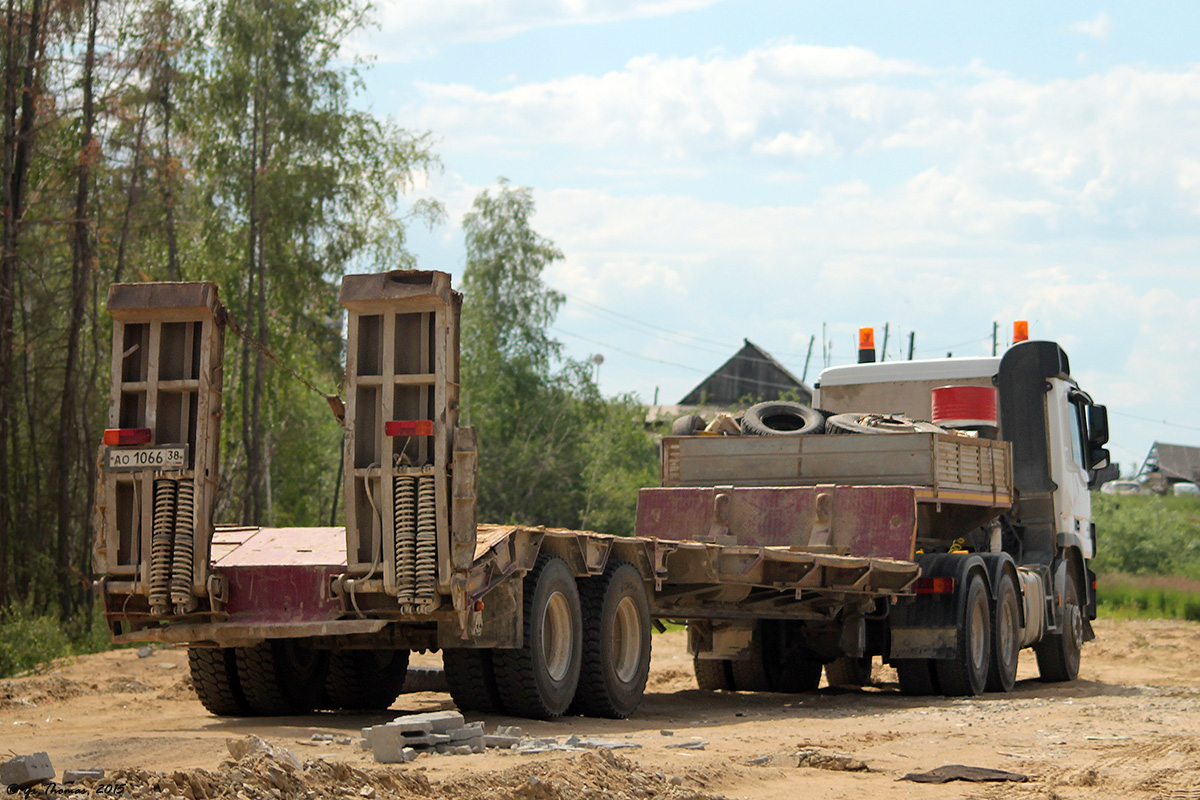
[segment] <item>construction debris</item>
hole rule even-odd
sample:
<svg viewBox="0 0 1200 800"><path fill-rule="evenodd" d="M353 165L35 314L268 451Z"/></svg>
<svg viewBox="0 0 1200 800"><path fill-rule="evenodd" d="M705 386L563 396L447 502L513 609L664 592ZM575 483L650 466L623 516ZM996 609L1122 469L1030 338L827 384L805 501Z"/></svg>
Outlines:
<svg viewBox="0 0 1200 800"><path fill-rule="evenodd" d="M16 756L0 764L0 784L12 788L23 789L54 778L56 773L46 752L35 753Z"/></svg>

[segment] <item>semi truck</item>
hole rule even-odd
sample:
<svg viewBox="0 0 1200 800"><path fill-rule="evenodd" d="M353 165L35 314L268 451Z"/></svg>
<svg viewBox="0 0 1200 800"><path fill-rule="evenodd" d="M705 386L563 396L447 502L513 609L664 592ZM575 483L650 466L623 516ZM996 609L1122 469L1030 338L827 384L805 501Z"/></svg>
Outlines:
<svg viewBox="0 0 1200 800"><path fill-rule="evenodd" d="M1086 563L1096 550L1086 488L1106 459L1107 415L1072 380L1066 356L1053 342L1024 342L997 359L957 359L843 367L822 372L816 407L751 408L735 436L694 432L661 440L662 486L641 489L633 537L536 526L484 524L476 520L478 444L473 428L459 424L459 321L463 299L444 272L406 270L344 277L340 292L346 323L345 401L329 398L343 428L345 526L294 528L218 524L214 519L220 470L224 337L236 327L212 282L113 284L108 297L113 333L109 426L104 433L95 513L94 584L114 641L185 644L196 694L210 712L224 716L302 714L314 709L383 709L399 696L411 651L440 651L451 696L461 710L548 719L567 713L620 718L635 712L645 691L653 629L666 620L686 623L700 688L795 692L816 688L823 668L837 682L860 680L875 655L896 666L904 692L966 695L1012 689L1019 649L1033 646L1044 679L1073 680L1095 611L1094 578ZM926 418L933 388L992 387L1000 398L998 418L970 432L886 421ZM833 435L838 419L861 411L885 415L848 426L885 434Z"/></svg>

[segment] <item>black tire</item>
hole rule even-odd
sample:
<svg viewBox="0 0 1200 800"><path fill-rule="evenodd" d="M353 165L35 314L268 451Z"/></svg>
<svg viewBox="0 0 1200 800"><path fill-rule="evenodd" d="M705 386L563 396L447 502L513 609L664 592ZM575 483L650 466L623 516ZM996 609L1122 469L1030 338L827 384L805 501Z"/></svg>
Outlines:
<svg viewBox="0 0 1200 800"><path fill-rule="evenodd" d="M452 699L460 711L496 714L504 712L496 679L493 660L493 651L489 649L442 649L444 672Z"/></svg>
<svg viewBox="0 0 1200 800"><path fill-rule="evenodd" d="M992 622L992 652L986 685L987 691L1010 692L1015 684L1019 658L1021 633L1020 626L1019 600L1015 579L1010 573L1004 573L998 582Z"/></svg>
<svg viewBox="0 0 1200 800"><path fill-rule="evenodd" d="M243 716L249 713L250 707L242 692L238 676L235 654L232 648L193 648L188 651L189 668L193 685L200 702L207 711L219 716Z"/></svg>
<svg viewBox="0 0 1200 800"><path fill-rule="evenodd" d="M1083 616L1079 601L1079 594L1076 580L1072 574L1068 573L1063 596L1063 633L1046 635L1035 647L1035 651L1041 680L1045 682L1065 682L1077 679L1079 673L1083 635Z"/></svg>
<svg viewBox="0 0 1200 800"><path fill-rule="evenodd" d="M772 401L756 404L745 411L741 424L743 433L753 435L799 435L820 434L824 429L825 419L821 413L803 404L787 401Z"/></svg>
<svg viewBox="0 0 1200 800"><path fill-rule="evenodd" d="M324 684L324 696L320 706L331 709L356 710L383 710L389 707L403 690L410 654L408 650L353 650L335 651L329 655L329 668Z"/></svg>
<svg viewBox="0 0 1200 800"><path fill-rule="evenodd" d="M492 652L497 684L503 707L510 714L538 719L552 719L561 716L571 704L578 685L582 656L582 621L579 594L575 580L567 564L560 558L543 553L524 581L523 646L515 649L497 649Z"/></svg>
<svg viewBox="0 0 1200 800"><path fill-rule="evenodd" d="M699 689L709 691L733 690L735 688L732 672L732 662L727 659L703 659L696 657L693 662L695 675Z"/></svg>
<svg viewBox="0 0 1200 800"><path fill-rule="evenodd" d="M749 650L739 658L730 660L730 674L732 681L732 688L737 691L748 691L763 692L771 690L771 685L768 677L764 660L762 629L762 622L755 624L750 641Z"/></svg>
<svg viewBox="0 0 1200 800"><path fill-rule="evenodd" d="M583 654L579 682L571 709L586 716L624 719L636 710L643 698L651 657L651 620L645 584L637 569L627 562L612 562L603 575L579 581L581 606L583 617Z"/></svg>
<svg viewBox="0 0 1200 800"><path fill-rule="evenodd" d="M969 575L957 629L957 649L955 657L935 660L938 682L943 693L948 696L976 696L982 694L986 686L992 646L991 617L991 607L984 578L980 573L976 572Z"/></svg>
<svg viewBox="0 0 1200 800"><path fill-rule="evenodd" d="M858 688L871 685L872 657L868 656L857 658L845 656L834 660L824 666L827 682L832 687Z"/></svg>
<svg viewBox="0 0 1200 800"><path fill-rule="evenodd" d="M308 713L318 705L321 699L328 670L328 652L317 650L290 640L272 640L250 647L236 648L236 662L240 684L251 713L260 716L282 716Z"/></svg>
<svg viewBox="0 0 1200 800"><path fill-rule="evenodd" d="M707 424L702 417L696 414L692 414L679 417L672 422L671 433L672 436L688 436L704 430Z"/></svg>
<svg viewBox="0 0 1200 800"><path fill-rule="evenodd" d="M825 421L825 432L832 434L880 434L895 433L936 432L941 430L938 426L925 422L916 421L902 415L890 415L855 413L835 414Z"/></svg>
<svg viewBox="0 0 1200 800"><path fill-rule="evenodd" d="M762 658L768 688L772 691L787 693L799 693L817 690L819 686L822 670L822 663L805 646L803 625L792 621L764 620L759 626L762 648Z"/></svg>
<svg viewBox="0 0 1200 800"><path fill-rule="evenodd" d="M902 693L914 696L932 696L941 694L936 671L932 659L896 659L891 662L893 667L897 670L899 684Z"/></svg>

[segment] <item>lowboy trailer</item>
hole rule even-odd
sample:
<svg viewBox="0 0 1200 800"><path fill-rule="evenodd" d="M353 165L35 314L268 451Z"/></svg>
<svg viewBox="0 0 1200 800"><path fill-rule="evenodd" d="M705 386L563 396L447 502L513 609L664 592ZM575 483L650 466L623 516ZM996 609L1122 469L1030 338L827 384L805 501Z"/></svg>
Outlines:
<svg viewBox="0 0 1200 800"><path fill-rule="evenodd" d="M840 681L852 679L875 654L896 665L906 691L959 694L1011 689L1019 647L1035 645L1045 678L1072 679L1095 606L1086 560L1094 551L1094 529L1072 528L1058 506L1069 488L1075 525L1086 490L1060 482L1073 441L1087 452L1072 462L1085 473L1100 468L1103 410L1073 386L1063 352L1049 342L1026 343L957 382L998 382L1002 416L998 440L941 432L865 435L681 436L662 440L663 487L641 490L635 536L476 522L477 446L474 430L458 424L458 327L462 299L442 272L398 271L345 277L340 296L348 318L344 425L344 527L280 528L215 524L225 330L231 323L212 283L115 284L107 304L114 321L111 407L95 516L94 582L115 641L186 644L196 694L215 715L295 715L315 708L386 709L401 691L410 651L441 650L452 697L462 710L545 718L571 713L620 718L635 712L645 688L653 626L663 619L686 621L701 688L794 691L816 688L823 667ZM821 383L829 405L860 400L873 377L825 371ZM915 372L895 395L914 395Z"/></svg>

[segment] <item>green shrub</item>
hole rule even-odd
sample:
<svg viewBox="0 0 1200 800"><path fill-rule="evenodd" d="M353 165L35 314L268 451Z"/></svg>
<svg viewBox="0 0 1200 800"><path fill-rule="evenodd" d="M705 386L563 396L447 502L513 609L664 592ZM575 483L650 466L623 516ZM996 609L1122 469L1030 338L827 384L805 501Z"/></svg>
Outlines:
<svg viewBox="0 0 1200 800"><path fill-rule="evenodd" d="M36 614L28 604L19 604L9 608L0 621L0 679L25 672L43 670L56 658L104 651L113 647L99 607L94 607L92 618L65 625L55 616Z"/></svg>
<svg viewBox="0 0 1200 800"><path fill-rule="evenodd" d="M1200 497L1112 496L1093 493L1093 517L1097 525L1098 549L1093 568L1098 571L1134 575L1174 575L1200 580Z"/></svg>

